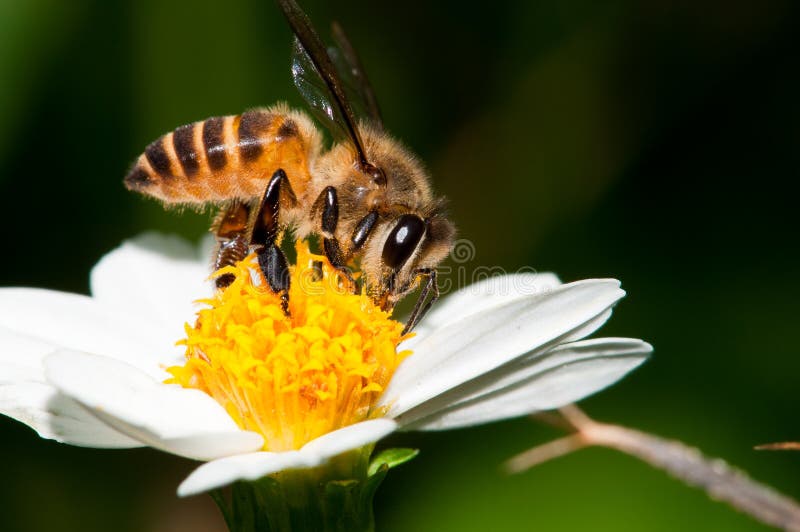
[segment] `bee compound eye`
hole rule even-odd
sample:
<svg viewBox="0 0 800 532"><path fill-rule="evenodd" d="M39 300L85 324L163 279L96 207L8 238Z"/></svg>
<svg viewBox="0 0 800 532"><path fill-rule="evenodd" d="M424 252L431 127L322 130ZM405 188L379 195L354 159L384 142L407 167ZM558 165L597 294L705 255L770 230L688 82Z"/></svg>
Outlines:
<svg viewBox="0 0 800 532"><path fill-rule="evenodd" d="M395 226L389 234L382 252L382 259L384 263L395 271L401 269L402 267L411 256L424 236L426 229L426 224L420 217L412 214L406 214L400 216Z"/></svg>

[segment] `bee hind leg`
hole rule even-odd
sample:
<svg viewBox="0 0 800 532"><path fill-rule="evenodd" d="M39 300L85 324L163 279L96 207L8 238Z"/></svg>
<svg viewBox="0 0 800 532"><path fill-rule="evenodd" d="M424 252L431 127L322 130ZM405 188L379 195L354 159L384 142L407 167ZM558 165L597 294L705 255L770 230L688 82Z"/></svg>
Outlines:
<svg viewBox="0 0 800 532"><path fill-rule="evenodd" d="M212 270L216 271L223 267L232 265L245 258L248 252L249 244L247 237L248 223L251 209L249 204L235 202L221 211L214 223L214 232L217 244ZM219 276L215 280L215 285L219 290L228 286L234 281L234 274L227 273Z"/></svg>
<svg viewBox="0 0 800 532"><path fill-rule="evenodd" d="M339 242L335 235L338 223L339 213L336 189L331 186L327 186L322 192L316 203L322 202L322 222L321 226L323 238L323 246L325 254L330 264L344 276L349 282L353 288L354 292L358 294L358 286L350 270L346 265L346 259L342 250Z"/></svg>
<svg viewBox="0 0 800 532"><path fill-rule="evenodd" d="M294 194L285 172L279 168L271 178L264 194L253 228L250 245L254 247L260 268L270 289L275 293L280 295L282 308L285 315L289 316L288 304L289 300L288 292L290 285L289 266L285 255L276 242L279 231L279 214L282 192L294 199Z"/></svg>

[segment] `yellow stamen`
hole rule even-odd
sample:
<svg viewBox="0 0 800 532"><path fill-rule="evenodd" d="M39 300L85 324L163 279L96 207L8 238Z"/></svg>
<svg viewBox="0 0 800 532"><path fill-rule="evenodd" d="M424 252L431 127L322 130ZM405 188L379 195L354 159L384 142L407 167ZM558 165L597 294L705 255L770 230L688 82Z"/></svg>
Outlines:
<svg viewBox="0 0 800 532"><path fill-rule="evenodd" d="M253 275L258 269L254 256L250 256L235 266L221 269L217 274L233 273L236 277L231 285L203 302L210 307L199 311L196 325L185 325L186 364L167 369L173 377L168 382L205 391L224 407L240 427L263 434L267 451L295 450L312 439L334 430L382 414L374 406L399 364L410 352L397 352L403 326L377 307L366 294L355 295L340 285L340 276L324 257L311 254L306 244L299 242L297 246L297 266L292 267L289 300L290 318L283 314L280 298L269 290L260 275ZM315 262L322 265L321 272L312 268Z"/></svg>

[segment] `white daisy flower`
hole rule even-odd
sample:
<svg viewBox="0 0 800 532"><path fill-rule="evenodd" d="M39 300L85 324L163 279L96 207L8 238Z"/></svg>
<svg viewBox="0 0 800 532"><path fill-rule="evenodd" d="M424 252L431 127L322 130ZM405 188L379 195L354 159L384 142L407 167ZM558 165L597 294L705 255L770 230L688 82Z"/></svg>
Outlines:
<svg viewBox="0 0 800 532"><path fill-rule="evenodd" d="M368 303L367 297L324 290L316 295L291 294L292 323L242 275L225 291L215 295L208 280L206 256L178 238L149 234L127 242L101 259L91 273L92 297L32 288L0 288L0 412L32 427L41 437L81 446L109 448L148 446L204 462L179 486L178 494L185 496L287 470L319 467L344 452L367 447L396 430L440 430L470 426L561 407L608 387L644 361L653 349L644 341L626 338L583 339L601 327L624 294L616 280L598 279L562 284L553 274L514 274L491 278L458 291L438 302L411 338L401 337L402 326ZM293 277L292 290L308 289ZM298 263L308 258L300 248ZM191 302L207 296L199 306Z"/></svg>

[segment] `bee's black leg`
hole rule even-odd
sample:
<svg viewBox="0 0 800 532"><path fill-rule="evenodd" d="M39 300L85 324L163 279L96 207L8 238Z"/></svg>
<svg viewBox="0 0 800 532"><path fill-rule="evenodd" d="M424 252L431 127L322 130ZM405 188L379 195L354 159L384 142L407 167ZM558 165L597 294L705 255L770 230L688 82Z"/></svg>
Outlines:
<svg viewBox="0 0 800 532"><path fill-rule="evenodd" d="M338 240L335 235L338 223L339 213L336 189L331 186L324 188L317 202L322 202L322 224L323 246L325 254L331 265L339 271L351 284L356 292L358 290L356 282L346 264L346 259L342 251Z"/></svg>
<svg viewBox="0 0 800 532"><path fill-rule="evenodd" d="M254 224L250 243L256 251L260 268L271 290L281 297L283 311L288 317L288 292L290 285L289 266L285 255L276 242L279 231L279 214L282 192L294 201L294 195L287 177L283 169L278 169L273 175L265 191L257 217Z"/></svg>
<svg viewBox="0 0 800 532"><path fill-rule="evenodd" d="M353 250L358 250L362 248L375 225L378 219L378 213L375 211L370 211L367 215L358 222L351 237L351 239Z"/></svg>
<svg viewBox="0 0 800 532"><path fill-rule="evenodd" d="M230 266L245 258L248 252L248 243L247 234L250 211L250 205L239 202L234 202L219 213L213 225L217 244L213 266L214 272L225 266ZM215 278L215 284L217 288L225 288L233 282L234 275L228 273Z"/></svg>
<svg viewBox="0 0 800 532"><path fill-rule="evenodd" d="M423 268L414 272L419 276L423 276L427 277L427 281L422 289L410 316L402 332L404 334L411 332L416 325L424 316L429 310L433 304L440 297L439 289L437 283L437 270L429 268ZM430 300L425 301L432 292Z"/></svg>

